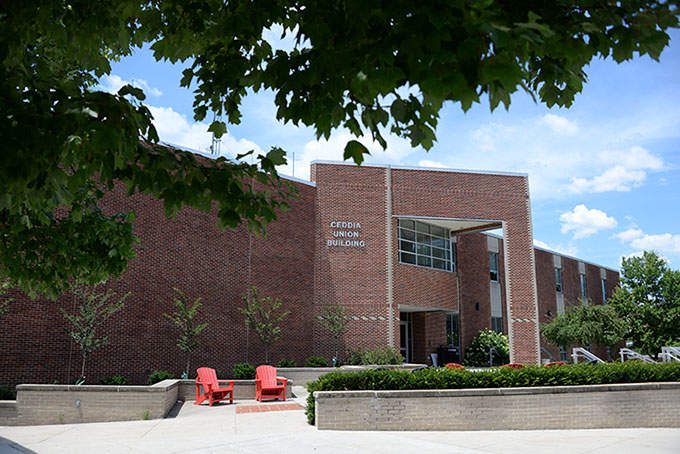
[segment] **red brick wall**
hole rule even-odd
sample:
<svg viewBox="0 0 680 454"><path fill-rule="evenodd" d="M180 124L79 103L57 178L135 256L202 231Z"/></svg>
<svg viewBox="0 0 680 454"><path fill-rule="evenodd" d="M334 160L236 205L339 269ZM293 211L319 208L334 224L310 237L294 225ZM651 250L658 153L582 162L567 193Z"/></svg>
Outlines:
<svg viewBox="0 0 680 454"><path fill-rule="evenodd" d="M393 195L393 210L395 215L470 219L505 220L505 234L509 264L509 276L505 279L510 284L504 290L512 302L509 317L510 321L511 355L514 361L532 363L538 362L536 297L534 283L533 251L527 182L524 176L481 174L401 169L394 169L392 173ZM486 257L488 274L488 253Z"/></svg>
<svg viewBox="0 0 680 454"><path fill-rule="evenodd" d="M222 231L216 225L216 216L191 209L183 209L172 222L165 218L162 203L150 197L137 195L127 198L120 189L109 194L103 205L106 211L135 211L135 233L140 239L136 258L130 262L128 270L121 280L109 282L106 286L122 294L131 291L123 311L111 318L101 330L101 335L109 335L110 343L91 355L86 368L87 382L93 384L113 374L124 374L134 383L145 382L147 371L162 369L178 374L184 370L184 356L176 347L177 334L174 327L162 314L173 311L174 286L181 289L190 301L202 296L201 320L210 324L200 339L201 344L193 356L191 367L210 366L229 374L235 364L248 360L253 363L264 362L264 350L253 332L246 334L243 315L235 309L243 305L241 298L251 284L259 287L261 295L279 297L290 312L281 339L270 352L269 359L274 362L284 358L295 359L300 365L314 348L314 341L309 334L313 314L306 309L313 299L314 213L314 187L297 183L301 199L290 201L291 210L279 214L279 220L268 227L268 237L252 239L244 227ZM56 302L32 301L15 291L16 300L0 328L0 383L73 382L80 374L80 353L63 331L67 324L59 309L73 310L72 296L65 295Z"/></svg>
<svg viewBox="0 0 680 454"><path fill-rule="evenodd" d="M312 174L316 182L316 255L314 269L314 288L313 313L319 314L324 304L339 303L351 310L354 317L344 338L344 348L351 349L360 347L371 348L388 345L388 321L386 267L387 260L386 237L386 191L384 169L367 167L359 168L346 165L325 165L313 164ZM333 236L336 231L358 232L359 236L350 240L365 242L365 247L350 247L328 246L328 240L343 240ZM319 354L329 355L327 331L319 325L314 327L316 348ZM331 228L331 222L351 222L360 224L360 228ZM393 315L397 329L399 313L397 309ZM393 346L399 347L398 330Z"/></svg>
<svg viewBox="0 0 680 454"><path fill-rule="evenodd" d="M178 374L184 369L184 355L176 348L176 328L161 314L173 311L174 286L184 291L190 301L203 297L202 320L210 323L192 360L192 369L208 365L228 374L237 362L263 363L265 352L255 333L246 330L243 315L237 311L249 286L257 285L261 295L280 298L290 313L283 324L282 336L269 354L270 363L292 358L301 366L309 355L334 356L336 343L316 319L325 304L338 302L352 310L353 319L339 349L384 347L389 341L387 274L387 168L316 164L311 167L316 187L295 182L301 197L290 201L291 210L279 214L279 220L268 226L268 237L252 237L244 227L223 231L216 227L215 215L184 208L172 222L164 217L162 202L140 194L127 198L119 189L108 195L103 206L108 212L133 210L136 214L135 233L139 237L138 254L121 280L106 285L122 294L131 291L124 310L102 327L101 334L110 336L110 344L91 355L87 368L88 384L115 374L124 374L135 383L145 382L148 370L163 369ZM538 275L538 315L533 283L534 273L526 178L514 176L392 169L392 215L505 220L507 245L500 244L499 266L503 303L504 332L509 332L508 319L512 319L514 361L529 363L537 361L536 316L543 320L548 309L556 314L552 254L536 252ZM487 237L480 234L460 235L457 247L457 274L399 263L397 217L392 217L393 312L392 345L399 348L399 305L435 308L441 312L414 313L414 360L423 362L446 340L445 311L459 311L462 348L466 348L481 328L491 328ZM12 310L0 326L0 383L73 382L80 374L80 353L63 331L67 324L59 309L72 310L73 298L67 294L57 302L31 301L15 291ZM573 303L579 301L578 262L562 258L565 299ZM365 247L328 247L334 231L355 231ZM588 268L589 295L600 295L599 267ZM332 228L331 222L360 222L361 228ZM609 271L607 283L611 293L618 282L617 274ZM507 312L508 289L513 297L510 317ZM509 290L506 286L505 260L509 260Z"/></svg>

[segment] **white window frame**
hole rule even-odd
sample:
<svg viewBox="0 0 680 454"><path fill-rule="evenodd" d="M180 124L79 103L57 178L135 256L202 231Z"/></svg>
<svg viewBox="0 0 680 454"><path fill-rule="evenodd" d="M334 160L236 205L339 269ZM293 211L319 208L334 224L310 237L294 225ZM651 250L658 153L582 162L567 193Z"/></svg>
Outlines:
<svg viewBox="0 0 680 454"><path fill-rule="evenodd" d="M399 263L433 269L442 271L455 272L455 264L454 260L455 252L455 248L452 244L450 233L446 228L417 220L404 220L398 219L398 243ZM444 232L442 236L432 232L432 226ZM412 257L414 262L405 261L403 257ZM408 222L413 222L413 229L409 226L403 225ZM435 263L443 264L443 267L435 266ZM406 249L407 245L411 250ZM427 254L423 251L429 251Z"/></svg>
<svg viewBox="0 0 680 454"><path fill-rule="evenodd" d="M562 278L561 268L556 267L555 270L556 291L558 293L562 293L563 289Z"/></svg>

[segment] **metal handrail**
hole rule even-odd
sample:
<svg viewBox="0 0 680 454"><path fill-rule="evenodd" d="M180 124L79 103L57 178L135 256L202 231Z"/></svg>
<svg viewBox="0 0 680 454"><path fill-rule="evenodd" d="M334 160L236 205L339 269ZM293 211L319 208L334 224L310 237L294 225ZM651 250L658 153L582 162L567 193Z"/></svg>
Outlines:
<svg viewBox="0 0 680 454"><path fill-rule="evenodd" d="M656 363L656 361L648 355L644 355L639 353L634 350L627 348L621 348L619 352L622 362L632 359L636 360L640 360L651 363Z"/></svg>
<svg viewBox="0 0 680 454"><path fill-rule="evenodd" d="M669 362L676 361L680 362L680 347L672 347L666 346L668 347L662 347L659 357L661 359L665 362Z"/></svg>
<svg viewBox="0 0 680 454"><path fill-rule="evenodd" d="M576 347L572 349L572 357L574 364L578 363L578 358L584 358L587 362L598 363L606 363L604 361L589 351L584 348L580 347Z"/></svg>

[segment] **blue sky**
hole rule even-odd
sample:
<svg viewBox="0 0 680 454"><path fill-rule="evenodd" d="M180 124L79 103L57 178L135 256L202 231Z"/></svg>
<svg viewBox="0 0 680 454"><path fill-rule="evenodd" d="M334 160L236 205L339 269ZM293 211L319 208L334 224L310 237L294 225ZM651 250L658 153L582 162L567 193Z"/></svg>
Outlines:
<svg viewBox="0 0 680 454"><path fill-rule="evenodd" d="M671 45L662 54L660 63L645 57L618 65L610 59L593 61L587 70L589 81L570 109L547 108L521 93L514 95L509 111L500 108L491 113L486 99L463 114L459 104L448 104L442 111L437 133L438 141L430 151L411 148L407 141L390 136L386 151L364 139L372 153L367 162L398 165L528 173L530 182L534 236L537 245L609 267L619 268L621 257L647 250L656 250L667 258L673 268L680 268L680 109L680 31L673 31ZM102 78L100 88L115 92L125 81L144 88L161 140L206 152L212 140L205 123L196 123L193 119L191 92L178 86L185 65L156 62L148 50L139 50L134 55L114 64L110 75ZM278 145L289 152L289 164L279 170L284 174L308 180L310 162L314 160L342 160L343 148L350 136L346 131L338 131L329 140L316 141L313 129L284 125L276 120L272 92L261 92L247 97L242 108L243 117L241 125L228 125L229 132L221 142L221 153L232 157L253 148L260 153Z"/></svg>

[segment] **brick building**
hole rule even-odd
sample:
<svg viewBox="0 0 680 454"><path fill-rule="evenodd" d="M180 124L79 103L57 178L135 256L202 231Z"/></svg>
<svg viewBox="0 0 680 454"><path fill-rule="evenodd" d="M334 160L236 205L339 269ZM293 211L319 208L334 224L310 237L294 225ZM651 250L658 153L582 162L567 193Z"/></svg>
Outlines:
<svg viewBox="0 0 680 454"><path fill-rule="evenodd" d="M539 341L538 325L584 296L599 304L618 284L618 272L533 247L527 175L476 172L314 162L311 171L311 183L292 179L300 194L270 227L266 237L254 237L243 227L221 232L214 215L184 208L173 221L164 217L162 203L145 195L126 196L123 190L113 190L104 201L105 210L136 212L137 257L121 280L106 284L120 293L130 292L124 310L110 319L101 331L111 342L87 359L88 384L118 373L140 384L151 370L183 371L184 356L176 347L177 332L163 314L173 312L174 286L182 290L190 300L203 297L202 320L209 323L191 365L207 365L228 373L239 362L262 363L265 352L255 333L245 328L244 317L236 308L243 306L242 297L253 284L262 295L279 298L290 313L283 323L281 339L271 348L270 361L293 359L301 366L309 355L332 356L336 348L332 338L317 320L325 303L339 302L352 311L352 320L342 342L344 349L391 345L400 349L409 362L425 362L444 345L447 355L461 355L480 330L490 328L510 335L512 361L527 363L564 357L565 352ZM57 303L40 300L32 301L14 291L15 302L0 328L0 383L72 382L79 376L81 355L64 332L67 323L59 310L75 311L74 296L64 295ZM481 233L502 227L504 237Z"/></svg>

